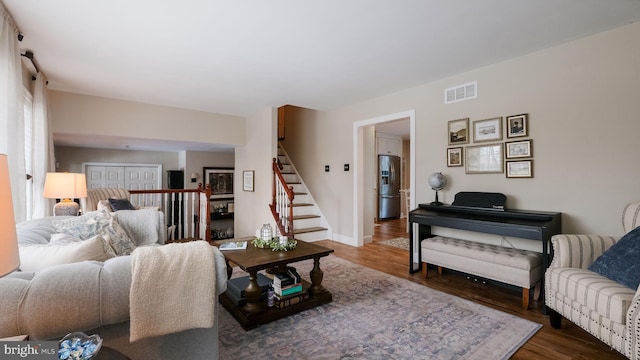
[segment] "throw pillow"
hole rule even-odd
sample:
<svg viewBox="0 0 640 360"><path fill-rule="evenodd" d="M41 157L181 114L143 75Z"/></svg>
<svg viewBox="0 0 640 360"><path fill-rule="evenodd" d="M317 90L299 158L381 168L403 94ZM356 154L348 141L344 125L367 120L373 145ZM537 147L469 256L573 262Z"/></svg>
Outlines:
<svg viewBox="0 0 640 360"><path fill-rule="evenodd" d="M104 248L106 253L112 257L120 255L129 255L135 247L135 243L131 240L124 230L105 208L97 211L89 212L79 217L68 218L59 220L53 220L52 224L57 232L64 233L79 237L81 239L88 239L98 234L102 236L105 241Z"/></svg>
<svg viewBox="0 0 640 360"><path fill-rule="evenodd" d="M104 209L110 212L114 211L113 210L108 200L99 200L97 206L97 210L101 210Z"/></svg>
<svg viewBox="0 0 640 360"><path fill-rule="evenodd" d="M640 245L640 227L638 227L625 235L592 263L588 269L617 282L632 289L637 289L640 283Z"/></svg>
<svg viewBox="0 0 640 360"><path fill-rule="evenodd" d="M136 209L131 203L128 199L117 199L109 198L109 203L113 211L124 210L136 210Z"/></svg>
<svg viewBox="0 0 640 360"><path fill-rule="evenodd" d="M84 241L61 244L23 244L19 245L20 265L20 270L25 271L36 272L51 266L90 260L105 261L110 257L105 253L103 246L104 239L99 235Z"/></svg>

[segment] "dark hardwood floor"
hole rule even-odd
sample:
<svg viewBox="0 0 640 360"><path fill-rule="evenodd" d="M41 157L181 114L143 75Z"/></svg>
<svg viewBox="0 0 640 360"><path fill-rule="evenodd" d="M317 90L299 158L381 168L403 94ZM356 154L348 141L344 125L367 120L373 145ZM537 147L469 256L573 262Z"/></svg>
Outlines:
<svg viewBox="0 0 640 360"><path fill-rule="evenodd" d="M544 305L544 298L537 301L531 301L529 310L525 311L521 307L521 291L493 284L485 284L471 280L461 274L443 270L443 276L429 268L429 279L424 279L422 272L410 274L408 268L408 251L379 243L380 241L398 237L408 237L406 230L406 219L382 221L377 224L372 243L359 247L354 247L328 240L319 241L317 244L334 249L334 255L365 266L466 299L542 324L542 328L513 355L512 359L552 359L556 360L571 359L627 359L625 357L569 321L563 319L561 329L553 329L549 324L548 316L542 314L541 310Z"/></svg>

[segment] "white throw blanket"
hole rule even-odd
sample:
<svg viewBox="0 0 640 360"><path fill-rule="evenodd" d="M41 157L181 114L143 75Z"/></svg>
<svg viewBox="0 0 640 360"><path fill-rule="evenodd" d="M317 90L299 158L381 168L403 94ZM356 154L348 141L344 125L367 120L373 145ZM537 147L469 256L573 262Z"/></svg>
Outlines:
<svg viewBox="0 0 640 360"><path fill-rule="evenodd" d="M159 227L161 226L160 219L164 215L156 209L140 209L138 210L122 210L112 213L120 225L125 229L127 233L136 244L137 246L154 244L158 243L163 244L165 237L159 238L166 230Z"/></svg>
<svg viewBox="0 0 640 360"><path fill-rule="evenodd" d="M132 280L130 294L130 342L144 338L163 335L193 328L211 328L214 324L215 308L217 301L215 290L215 262L213 252L209 244L203 240L184 243L177 243L155 247L137 247L132 254Z"/></svg>

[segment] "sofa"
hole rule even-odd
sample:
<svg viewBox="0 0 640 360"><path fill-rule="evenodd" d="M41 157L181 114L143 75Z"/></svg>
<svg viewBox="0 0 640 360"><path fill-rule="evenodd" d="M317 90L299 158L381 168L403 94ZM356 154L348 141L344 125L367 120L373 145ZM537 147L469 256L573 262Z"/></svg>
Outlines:
<svg viewBox="0 0 640 360"><path fill-rule="evenodd" d="M622 222L625 233L623 237L592 235L581 235L559 234L551 238L554 252L553 259L545 274L545 303L550 316L551 326L557 329L561 328L561 321L563 317L576 324L619 352L631 359L640 359L640 287L638 283L640 279L640 202L628 204L623 211Z"/></svg>
<svg viewBox="0 0 640 360"><path fill-rule="evenodd" d="M206 245L213 252L215 278L209 278L204 274L198 274L199 278L215 286L215 295L209 301L216 313L212 328L189 328L182 331L130 341L130 302L129 295L132 291L132 260L136 256L123 253L109 256L99 250L116 234L98 230L101 234L86 240L70 243L52 244L51 240L61 238L60 227L65 222L77 222L80 217L48 217L16 224L22 260L21 269L0 279L0 338L24 334L35 340L58 340L70 332L82 331L88 334L98 334L103 340L103 345L113 348L133 359L218 359L217 295L226 290L226 266L223 256L217 248ZM125 210L99 215L102 220L108 215L130 238L136 248L155 249L165 249L186 244L159 245L164 243L166 234L163 212L151 209L139 210ZM88 260L66 259L57 263L45 259L51 257L63 257L59 248L87 246L90 241L95 241L92 251L81 250ZM43 256L41 251L53 251L60 256ZM40 256L40 262L28 258ZM99 216L91 212L82 216Z"/></svg>

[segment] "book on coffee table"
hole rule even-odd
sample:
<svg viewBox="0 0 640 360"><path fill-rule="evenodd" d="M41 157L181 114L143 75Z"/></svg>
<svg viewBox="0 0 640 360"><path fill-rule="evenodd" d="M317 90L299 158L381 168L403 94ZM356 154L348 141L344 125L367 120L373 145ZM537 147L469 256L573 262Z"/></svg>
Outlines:
<svg viewBox="0 0 640 360"><path fill-rule="evenodd" d="M233 250L246 249L247 247L247 241L233 241L229 242L225 242L221 244L220 243L219 250L223 251L224 250Z"/></svg>

